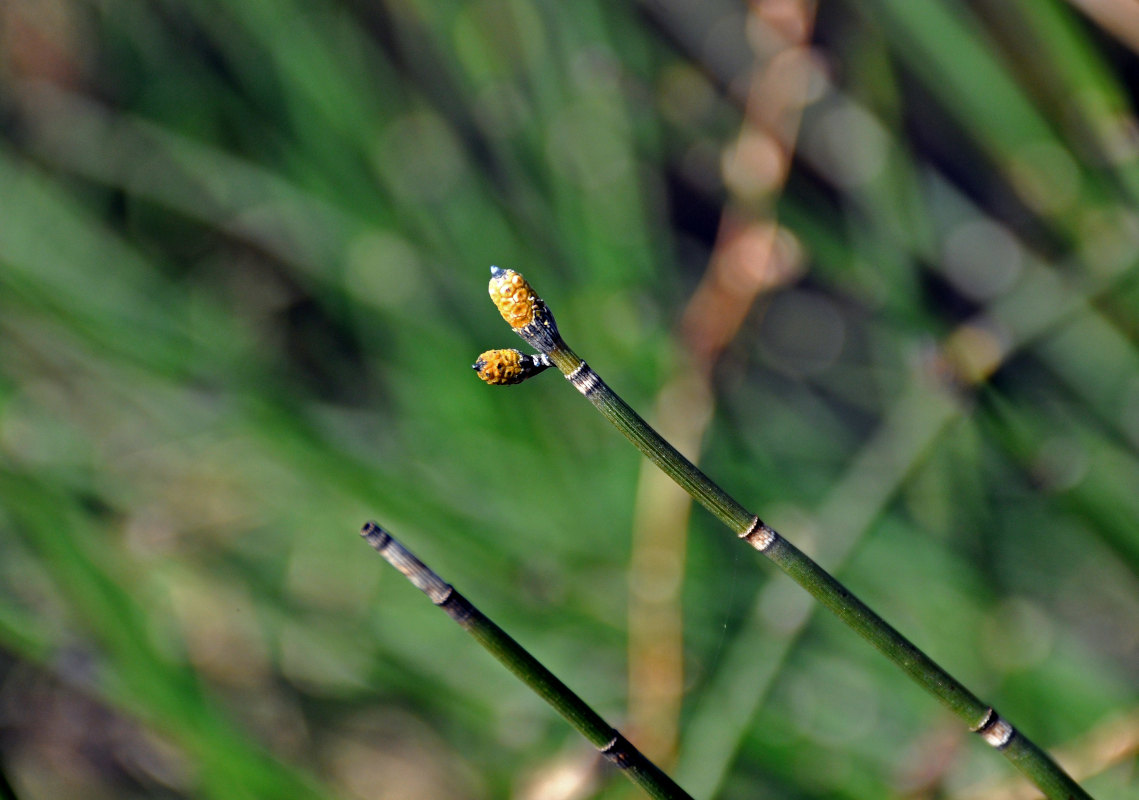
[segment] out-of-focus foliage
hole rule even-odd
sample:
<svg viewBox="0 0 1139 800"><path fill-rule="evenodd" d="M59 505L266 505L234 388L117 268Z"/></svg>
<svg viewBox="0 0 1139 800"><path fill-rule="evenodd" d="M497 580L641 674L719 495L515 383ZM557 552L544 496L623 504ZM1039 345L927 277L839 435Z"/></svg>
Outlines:
<svg viewBox="0 0 1139 800"><path fill-rule="evenodd" d="M552 798L596 757L551 713L357 539L362 521L377 518L619 726L624 718L627 579L640 458L554 373L505 390L483 386L468 367L480 350L519 345L485 297L490 263L520 269L549 301L568 340L629 402L649 413L658 389L686 367L682 314L723 243L730 205L742 271L769 269L774 246L789 269L768 285L710 369L715 408L700 463L1043 746L1065 749L1097 798L1134 797L1139 690L1139 135L1134 114L1136 17L1130 0L1101 1L1094 20L1061 0L871 0L718 2L577 0L4 0L0 5L0 764L19 797ZM674 773L699 797L998 797L1013 770L840 624L811 612L801 592L699 511L693 513L683 581L685 685ZM788 56L802 82L793 143L746 136L745 107L763 110L772 53ZM806 29L811 47L785 50L777 34L788 19ZM588 792L627 797L627 786L604 770Z"/></svg>

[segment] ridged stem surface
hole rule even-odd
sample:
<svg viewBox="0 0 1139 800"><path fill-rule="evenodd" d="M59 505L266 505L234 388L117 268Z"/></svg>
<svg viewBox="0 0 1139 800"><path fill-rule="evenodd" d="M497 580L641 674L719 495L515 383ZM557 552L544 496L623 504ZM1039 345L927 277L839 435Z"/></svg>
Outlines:
<svg viewBox="0 0 1139 800"><path fill-rule="evenodd" d="M451 586L445 582L396 539L374 522L367 522L361 531L361 536L394 567L403 574L498 660L548 703L632 781L657 800L693 800L690 796L531 654Z"/></svg>
<svg viewBox="0 0 1139 800"><path fill-rule="evenodd" d="M879 650L965 722L970 729L1003 754L1051 800L1091 800L1089 795L1050 757L853 594L832 575L743 506L680 453L628 405L563 340L548 306L517 272L493 267L490 294L503 317L520 336L541 353L636 447L696 500L751 546L761 552L832 612Z"/></svg>

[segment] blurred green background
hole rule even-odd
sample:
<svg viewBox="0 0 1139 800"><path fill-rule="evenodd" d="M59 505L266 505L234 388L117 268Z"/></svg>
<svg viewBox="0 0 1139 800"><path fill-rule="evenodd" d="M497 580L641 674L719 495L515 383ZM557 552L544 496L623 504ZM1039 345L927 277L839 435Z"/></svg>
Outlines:
<svg viewBox="0 0 1139 800"><path fill-rule="evenodd" d="M698 798L1016 797L1023 788L1011 767L841 625L813 611L802 592L703 513L659 492L635 451L555 373L506 390L482 385L468 367L481 350L519 345L485 295L489 264L519 269L548 300L570 345L732 493L839 575L858 594L1041 745L1059 750L1097 798L1139 798L1139 127L1134 116L1139 18L1132 0L831 0L641 0L3 0L0 20L0 795L24 798L548 798L637 796L570 729L359 540L359 525L374 517L663 763Z"/></svg>

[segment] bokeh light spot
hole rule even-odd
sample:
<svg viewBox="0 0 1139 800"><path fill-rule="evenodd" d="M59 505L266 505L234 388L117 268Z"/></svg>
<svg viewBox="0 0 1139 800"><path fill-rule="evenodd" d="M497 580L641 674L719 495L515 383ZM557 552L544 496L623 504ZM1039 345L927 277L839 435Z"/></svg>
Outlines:
<svg viewBox="0 0 1139 800"><path fill-rule="evenodd" d="M946 276L957 289L973 300L986 301L1001 295L1014 284L1022 269L1023 257L1020 245L1006 229L986 219L979 218L962 223L953 229L945 241L942 252L942 265Z"/></svg>
<svg viewBox="0 0 1139 800"><path fill-rule="evenodd" d="M811 124L804 128L802 147L836 185L849 189L863 185L875 179L884 167L889 145L889 138L876 119L862 109L850 103L836 102L820 109L818 115L810 115Z"/></svg>
<svg viewBox="0 0 1139 800"><path fill-rule="evenodd" d="M377 306L392 309L404 308L420 289L420 258L416 249L399 235L386 231L372 231L357 237L350 243L347 255L346 288L364 301Z"/></svg>
<svg viewBox="0 0 1139 800"><path fill-rule="evenodd" d="M761 336L761 346L765 355L780 368L795 375L808 375L820 372L831 366L841 353L846 335L846 324L832 300L820 294L803 290L791 290L780 294L775 298L763 321Z"/></svg>
<svg viewBox="0 0 1139 800"><path fill-rule="evenodd" d="M1032 209L1042 214L1056 214L1068 210L1077 199L1080 191L1080 176L1079 169L1069 153L1061 146L1049 141L1041 141L1026 145L1014 155L1009 164L1009 172L1012 183L1023 201Z"/></svg>
<svg viewBox="0 0 1139 800"><path fill-rule="evenodd" d="M1013 597L1006 599L993 610L984 621L982 628L982 652L987 661L1003 671L1027 669L1042 662L1051 653L1054 637L1054 628L1049 617L1034 604L1022 598Z"/></svg>
<svg viewBox="0 0 1139 800"><path fill-rule="evenodd" d="M465 170L459 144L445 122L432 112L419 109L397 119L384 130L374 154L379 173L387 179L396 195L409 202L442 201L454 190Z"/></svg>

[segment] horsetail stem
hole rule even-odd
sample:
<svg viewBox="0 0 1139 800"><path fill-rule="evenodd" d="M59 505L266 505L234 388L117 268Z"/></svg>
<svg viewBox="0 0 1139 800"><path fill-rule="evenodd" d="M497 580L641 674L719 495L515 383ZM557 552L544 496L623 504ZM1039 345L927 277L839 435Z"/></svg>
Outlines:
<svg viewBox="0 0 1139 800"><path fill-rule="evenodd" d="M690 796L551 672L511 637L442 579L378 524L370 521L362 527L361 536L386 560L511 671L554 708L606 758L652 797L661 800L693 800Z"/></svg>
<svg viewBox="0 0 1139 800"><path fill-rule="evenodd" d="M1089 796L1052 758L862 602L826 570L749 511L676 450L615 393L562 339L549 308L526 280L516 271L492 267L489 292L505 321L540 354L545 356L602 414L646 456L694 498L755 549L762 553L855 631L860 634L959 717L987 743L1003 754L1047 796L1055 800L1091 800Z"/></svg>

